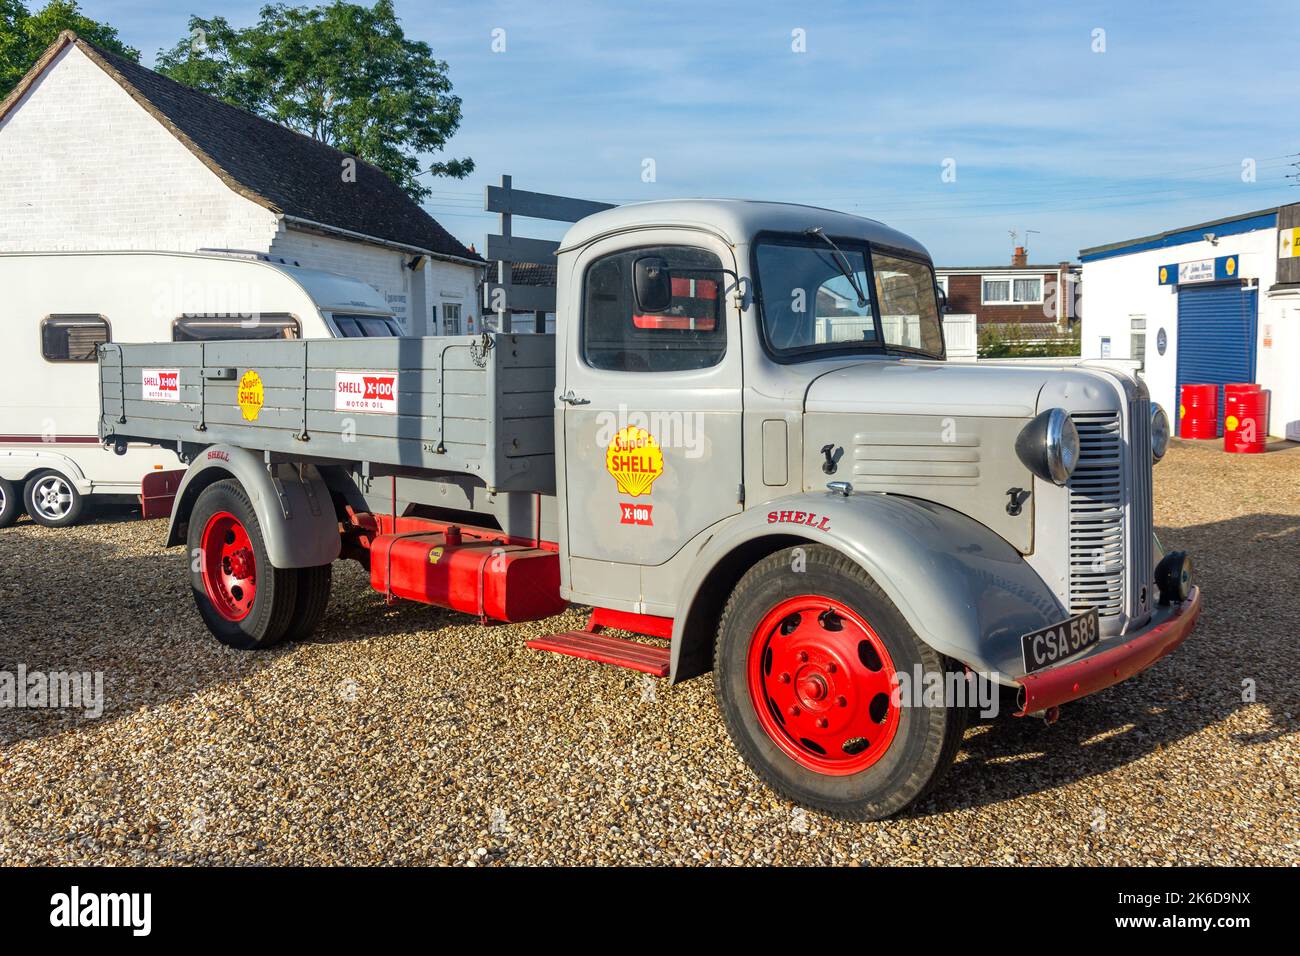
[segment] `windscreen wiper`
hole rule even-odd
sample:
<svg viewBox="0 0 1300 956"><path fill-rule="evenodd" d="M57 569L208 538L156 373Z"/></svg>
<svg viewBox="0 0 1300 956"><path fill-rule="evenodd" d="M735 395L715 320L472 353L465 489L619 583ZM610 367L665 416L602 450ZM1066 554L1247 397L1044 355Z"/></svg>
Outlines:
<svg viewBox="0 0 1300 956"><path fill-rule="evenodd" d="M805 230L806 235L813 236L821 239L832 249L834 254L833 259L858 296L857 306L861 308L867 304L868 300L861 286L846 257L832 240L826 235L823 227L817 226Z"/></svg>

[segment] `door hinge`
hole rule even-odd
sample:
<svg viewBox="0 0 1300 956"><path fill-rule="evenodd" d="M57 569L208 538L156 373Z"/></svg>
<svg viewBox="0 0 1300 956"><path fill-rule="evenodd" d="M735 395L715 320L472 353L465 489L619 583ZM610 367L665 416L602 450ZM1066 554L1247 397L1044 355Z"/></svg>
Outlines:
<svg viewBox="0 0 1300 956"><path fill-rule="evenodd" d="M738 504L744 505L746 497L745 487L743 483L738 485Z"/></svg>

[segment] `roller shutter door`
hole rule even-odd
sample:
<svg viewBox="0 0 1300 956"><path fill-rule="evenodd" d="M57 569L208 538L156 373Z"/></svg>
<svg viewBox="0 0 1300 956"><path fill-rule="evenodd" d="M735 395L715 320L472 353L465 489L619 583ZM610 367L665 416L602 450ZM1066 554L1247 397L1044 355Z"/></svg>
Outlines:
<svg viewBox="0 0 1300 956"><path fill-rule="evenodd" d="M1177 410L1183 384L1222 384L1255 381L1256 363L1257 289L1233 285L1180 286L1178 291L1177 390L1173 407ZM1220 388L1218 417L1220 435L1222 431L1224 395Z"/></svg>

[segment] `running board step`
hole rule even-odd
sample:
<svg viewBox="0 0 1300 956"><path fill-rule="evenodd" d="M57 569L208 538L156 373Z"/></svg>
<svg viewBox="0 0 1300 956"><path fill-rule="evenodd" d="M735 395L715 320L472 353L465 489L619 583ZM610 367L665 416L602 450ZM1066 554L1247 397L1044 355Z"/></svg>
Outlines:
<svg viewBox="0 0 1300 956"><path fill-rule="evenodd" d="M670 667L670 651L668 646L654 646L584 630L558 633L527 641L526 646L534 649L543 650L623 667L660 677L667 677Z"/></svg>

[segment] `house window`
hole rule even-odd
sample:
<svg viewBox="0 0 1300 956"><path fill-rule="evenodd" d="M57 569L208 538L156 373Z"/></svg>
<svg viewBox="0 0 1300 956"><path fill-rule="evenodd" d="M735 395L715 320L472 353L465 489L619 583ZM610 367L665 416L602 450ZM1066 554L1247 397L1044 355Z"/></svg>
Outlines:
<svg viewBox="0 0 1300 956"><path fill-rule="evenodd" d="M982 285L982 305L1035 304L1043 302L1043 277L1003 277L1001 278L984 278Z"/></svg>
<svg viewBox="0 0 1300 956"><path fill-rule="evenodd" d="M296 339L300 337L299 322L289 314L260 314L250 315L214 314L181 315L173 324L173 342L281 339Z"/></svg>
<svg viewBox="0 0 1300 956"><path fill-rule="evenodd" d="M449 335L458 335L461 331L461 305L458 303L452 303L444 302L442 306L444 330L444 334Z"/></svg>
<svg viewBox="0 0 1300 956"><path fill-rule="evenodd" d="M611 254L595 261L585 273L582 325L583 358L592 368L633 372L682 371L716 366L722 359L727 345L721 285L721 260L711 252L691 247L644 247ZM645 256L665 259L671 274L671 299L667 310L644 315L636 308L633 281L635 262Z"/></svg>
<svg viewBox="0 0 1300 956"><path fill-rule="evenodd" d="M947 297L949 293L949 277L945 275L936 276L936 281L939 288L945 297Z"/></svg>
<svg viewBox="0 0 1300 956"><path fill-rule="evenodd" d="M47 361L66 362L95 362L98 345L111 341L109 325L104 317L97 315L50 315L41 322L42 355Z"/></svg>
<svg viewBox="0 0 1300 956"><path fill-rule="evenodd" d="M1139 362L1139 371L1145 371L1146 327L1146 315L1130 315L1131 336L1130 343L1130 358Z"/></svg>

